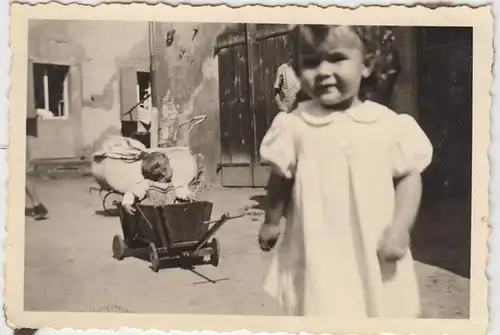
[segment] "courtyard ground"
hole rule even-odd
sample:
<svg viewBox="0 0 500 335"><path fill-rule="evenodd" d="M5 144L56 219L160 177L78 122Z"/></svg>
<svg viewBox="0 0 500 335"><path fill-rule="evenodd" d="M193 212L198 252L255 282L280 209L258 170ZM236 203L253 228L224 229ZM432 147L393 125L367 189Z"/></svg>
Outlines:
<svg viewBox="0 0 500 335"><path fill-rule="evenodd" d="M101 311L143 313L164 313L264 315L283 315L277 305L262 289L263 283L270 261L271 254L261 252L257 244L257 233L264 214L257 204L265 192L261 189L238 189L206 188L199 197L214 202L212 218L217 218L225 212L236 213L245 208L258 207L249 211L250 215L227 222L217 234L221 247L221 258L219 267L206 265L195 268L202 276L187 270L172 268L153 272L146 261L130 258L120 261L113 259L111 249L112 239L115 234L122 234L119 218L106 216L102 210L101 199L98 193L88 193L93 180L88 178L40 179L36 181L39 194L50 210L50 217L43 221L26 220L25 289L25 309L32 311ZM441 318L468 318L469 292L469 279L439 267L415 261L424 317ZM202 275L218 282L214 283L207 282Z"/></svg>

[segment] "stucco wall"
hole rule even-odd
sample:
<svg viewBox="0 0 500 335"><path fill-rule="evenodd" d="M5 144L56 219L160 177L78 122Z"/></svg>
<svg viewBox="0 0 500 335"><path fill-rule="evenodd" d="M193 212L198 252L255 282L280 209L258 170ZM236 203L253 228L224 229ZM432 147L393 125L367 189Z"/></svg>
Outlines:
<svg viewBox="0 0 500 335"><path fill-rule="evenodd" d="M72 96L79 95L80 101L78 110L72 110L72 117L77 117L73 131L79 140L76 144L75 157L88 157L106 134L119 134L121 126L120 113L120 95L119 84L121 67L132 66L140 70L149 71L149 28L147 22L71 21L45 20L31 22L29 36L29 58L35 62L73 64L78 68L81 79L81 85L72 88ZM224 24L175 24L159 23L156 27L156 65L158 85L156 95L161 110L162 99L169 91L178 113L177 125L197 115L206 115L208 120L196 127L188 138L185 127L178 133L179 145L189 145L193 151L203 154L206 163L208 183L217 183L216 166L220 159L219 120L218 60L214 52L214 48L217 36L224 28ZM56 143L60 139L57 133L44 133L44 139L36 138L32 140L38 142L37 150L47 150L51 143ZM167 48L165 39L167 32L175 30L173 43ZM160 143L168 141L168 133L164 128L160 135ZM161 114L160 126L165 126L165 113Z"/></svg>
<svg viewBox="0 0 500 335"><path fill-rule="evenodd" d="M69 21L45 20L30 22L29 31L29 58L35 62L58 63L73 62L80 69L81 84L80 88L73 87L72 95L81 94L81 110L74 110L70 113L81 113L80 126L73 130L81 139L77 145L75 156L89 156L93 149L94 144L106 134L119 134L121 126L120 114L119 71L120 67L130 65L148 71L149 65L148 22L86 21ZM52 139L45 139L45 143L50 143ZM39 146L38 150L43 150L43 146ZM77 89L82 92L75 92L74 89ZM52 136L59 136L55 132Z"/></svg>
<svg viewBox="0 0 500 335"><path fill-rule="evenodd" d="M219 180L216 170L220 159L220 142L218 68L218 59L214 52L217 36L226 26L222 24L185 23L181 24L158 23L155 30L156 37L155 50L156 57L155 61L157 73L157 97L161 116L160 125L161 129L159 139L160 145L168 143L172 136L172 132L168 130L167 108L162 108L164 97L170 98L174 105L177 116L176 126L195 116L206 115L208 120L193 129L189 137L186 133L187 127L181 128L177 138L177 145L189 145L194 152L203 154L205 161L206 173L206 182L210 184L218 184ZM174 37L167 41L168 36Z"/></svg>

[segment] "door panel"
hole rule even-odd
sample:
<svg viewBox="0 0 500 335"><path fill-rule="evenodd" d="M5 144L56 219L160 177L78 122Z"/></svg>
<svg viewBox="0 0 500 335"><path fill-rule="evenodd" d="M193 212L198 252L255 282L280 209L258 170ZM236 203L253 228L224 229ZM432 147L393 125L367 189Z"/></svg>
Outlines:
<svg viewBox="0 0 500 335"><path fill-rule="evenodd" d="M274 82L277 68L291 57L292 50L288 38L288 29L287 25L265 24L242 24L236 29L218 38L220 109L221 143L222 153L220 168L223 186L237 186L262 187L267 184L269 173L269 167L261 163L259 155L259 150L262 139L277 113L278 109L274 102Z"/></svg>
<svg viewBox="0 0 500 335"><path fill-rule="evenodd" d="M256 30L256 39L252 48L253 54L252 70L254 75L255 103L255 156L253 172L254 176L254 187L262 187L266 186L269 176L270 168L261 162L259 151L260 146L263 138L279 110L274 101L274 86L276 71L281 64L288 62L292 55L293 50L286 31L284 32L282 26L275 26L271 31L267 25L257 25Z"/></svg>
<svg viewBox="0 0 500 335"><path fill-rule="evenodd" d="M252 141L251 115L249 109L249 96L248 67L246 51L246 44L237 42L230 46L218 50L219 62L219 79L221 146L222 152L220 168L223 186L252 186L252 174L251 167L253 146ZM228 43L222 36L217 43L222 45ZM232 32L230 41L236 39L235 32ZM239 33L244 37L245 31L240 28Z"/></svg>

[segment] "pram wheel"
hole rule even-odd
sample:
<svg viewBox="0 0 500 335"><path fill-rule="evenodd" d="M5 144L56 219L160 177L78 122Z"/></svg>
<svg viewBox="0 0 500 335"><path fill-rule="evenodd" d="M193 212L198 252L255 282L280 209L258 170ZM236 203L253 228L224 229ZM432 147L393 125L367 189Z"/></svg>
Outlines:
<svg viewBox="0 0 500 335"><path fill-rule="evenodd" d="M114 235L112 245L113 257L118 260L123 260L125 253L125 244L123 240L119 235Z"/></svg>
<svg viewBox="0 0 500 335"><path fill-rule="evenodd" d="M210 243L210 246L213 250L211 254L210 255L210 264L215 267L216 267L219 265L220 255L220 245L219 241L215 238L213 238Z"/></svg>
<svg viewBox="0 0 500 335"><path fill-rule="evenodd" d="M155 245L151 242L149 245L150 249L150 257L151 267L154 272L158 272L160 264L158 252Z"/></svg>
<svg viewBox="0 0 500 335"><path fill-rule="evenodd" d="M104 197L102 201L102 205L104 210L108 216L117 216L118 214L117 209L115 203L117 201L121 201L121 195L118 194L112 191L109 191Z"/></svg>

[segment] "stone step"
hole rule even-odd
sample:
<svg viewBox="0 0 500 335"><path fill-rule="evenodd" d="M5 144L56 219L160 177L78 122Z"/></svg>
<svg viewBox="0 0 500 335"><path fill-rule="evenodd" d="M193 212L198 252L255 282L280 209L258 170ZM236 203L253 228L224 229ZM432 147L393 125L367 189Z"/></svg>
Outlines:
<svg viewBox="0 0 500 335"><path fill-rule="evenodd" d="M42 160L35 160L31 162L31 170L30 174L36 176L40 176L50 178L65 178L86 177L91 175L91 162L86 160L72 159L46 159Z"/></svg>

